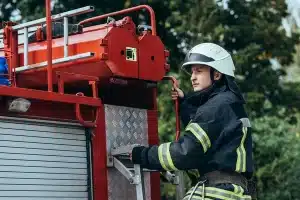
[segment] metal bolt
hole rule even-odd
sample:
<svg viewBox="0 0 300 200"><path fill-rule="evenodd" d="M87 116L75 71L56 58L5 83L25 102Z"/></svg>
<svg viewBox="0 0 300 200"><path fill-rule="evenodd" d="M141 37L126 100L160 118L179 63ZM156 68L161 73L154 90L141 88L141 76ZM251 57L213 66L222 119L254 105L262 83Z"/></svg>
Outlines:
<svg viewBox="0 0 300 200"><path fill-rule="evenodd" d="M130 185L131 184L135 183L134 182L133 178L129 178Z"/></svg>

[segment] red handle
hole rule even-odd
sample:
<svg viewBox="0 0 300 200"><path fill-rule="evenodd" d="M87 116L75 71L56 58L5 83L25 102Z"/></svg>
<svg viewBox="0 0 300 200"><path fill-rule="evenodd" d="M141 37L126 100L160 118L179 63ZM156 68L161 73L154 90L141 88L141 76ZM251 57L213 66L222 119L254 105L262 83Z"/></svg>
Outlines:
<svg viewBox="0 0 300 200"><path fill-rule="evenodd" d="M95 21L106 18L112 16L119 15L132 12L143 9L145 9L149 11L151 19L152 35L156 35L156 28L155 13L153 9L150 6L146 5L142 5L138 6L126 9L119 11L106 14L90 18L87 19L79 22L79 25L90 22Z"/></svg>
<svg viewBox="0 0 300 200"><path fill-rule="evenodd" d="M175 139L177 142L180 136L180 126L179 111L179 102L178 97L175 101L175 108L176 124L176 135ZM164 76L163 80L171 80L173 84L173 87L178 87L178 82L175 77L171 76Z"/></svg>
<svg viewBox="0 0 300 200"><path fill-rule="evenodd" d="M98 107L96 111L96 115L95 118L93 122L88 122L84 120L81 114L80 108L80 104L77 104L76 102L75 107L76 117L77 119L83 126L93 128L97 126L97 122L99 114L99 111L100 107ZM78 93L75 95L80 96L84 96L84 94L82 93Z"/></svg>

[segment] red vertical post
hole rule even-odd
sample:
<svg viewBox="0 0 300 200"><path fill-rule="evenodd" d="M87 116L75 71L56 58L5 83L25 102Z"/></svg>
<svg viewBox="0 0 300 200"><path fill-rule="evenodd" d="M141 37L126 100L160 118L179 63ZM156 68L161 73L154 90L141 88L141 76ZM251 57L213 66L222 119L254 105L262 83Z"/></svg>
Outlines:
<svg viewBox="0 0 300 200"><path fill-rule="evenodd" d="M149 145L157 145L159 144L158 127L158 120L157 101L157 88L153 88L152 92L153 96L153 108L152 110L148 110L147 114L148 120L148 135ZM151 184L151 200L159 200L161 199L160 192L160 173L158 172L153 172L152 171L150 180Z"/></svg>
<svg viewBox="0 0 300 200"><path fill-rule="evenodd" d="M179 96L175 101L175 108L176 124L176 135L175 139L177 142L180 136L180 126L179 111ZM164 76L163 80L171 80L173 84L173 88L178 87L178 82L176 78L172 76Z"/></svg>
<svg viewBox="0 0 300 200"><path fill-rule="evenodd" d="M4 46L4 56L6 57L8 66L8 73L9 79L11 82L12 76L12 45L11 46L12 40L12 32L11 23L9 23L5 26L4 31L4 36L3 40Z"/></svg>
<svg viewBox="0 0 300 200"><path fill-rule="evenodd" d="M92 139L92 146L93 154L92 152L93 160L93 196L94 194L93 199L96 200L107 200L108 198L108 189L107 168L107 160L106 139L105 114L105 110L104 106L99 109L97 109L97 111L99 115L97 123L97 127L94 130L94 135L95 135Z"/></svg>
<svg viewBox="0 0 300 200"><path fill-rule="evenodd" d="M47 60L48 64L47 69L48 90L50 92L54 91L53 90L53 86L52 71L52 29L51 12L51 7L50 0L46 0L46 14L47 32Z"/></svg>
<svg viewBox="0 0 300 200"><path fill-rule="evenodd" d="M179 102L178 97L175 101L175 107L176 123L176 140L177 142L180 136L180 126L179 111Z"/></svg>
<svg viewBox="0 0 300 200"><path fill-rule="evenodd" d="M16 30L12 30L11 45L12 48L10 49L12 50L11 55L12 53L11 58L12 60L9 72L9 78L13 87L16 87L16 74L15 70L19 65L18 48L18 32Z"/></svg>

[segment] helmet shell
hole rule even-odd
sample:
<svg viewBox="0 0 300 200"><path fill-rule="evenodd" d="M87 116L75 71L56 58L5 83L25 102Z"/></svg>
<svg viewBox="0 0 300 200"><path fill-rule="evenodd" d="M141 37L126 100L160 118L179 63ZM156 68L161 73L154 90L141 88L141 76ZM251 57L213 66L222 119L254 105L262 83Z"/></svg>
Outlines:
<svg viewBox="0 0 300 200"><path fill-rule="evenodd" d="M234 73L235 69L235 67L231 56L225 49L218 45L213 43L202 43L193 47L187 54L183 64L182 65L182 69L189 73L188 69L192 66L190 65L200 64L209 66L213 68L223 74L228 75L232 77L235 77Z"/></svg>

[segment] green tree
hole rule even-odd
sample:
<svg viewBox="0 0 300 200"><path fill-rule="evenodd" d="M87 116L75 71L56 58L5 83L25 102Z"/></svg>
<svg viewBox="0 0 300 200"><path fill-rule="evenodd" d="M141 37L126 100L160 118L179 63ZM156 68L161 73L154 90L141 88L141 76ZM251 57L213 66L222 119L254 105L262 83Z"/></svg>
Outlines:
<svg viewBox="0 0 300 200"><path fill-rule="evenodd" d="M13 12L16 8L16 3L17 5L16 1L8 0L2 0L0 3L0 17L1 21L4 20L9 20L9 19L13 14Z"/></svg>
<svg viewBox="0 0 300 200"><path fill-rule="evenodd" d="M258 189L259 199L271 200L276 199L294 199L292 200L300 199L300 192L298 188L300 177L300 124L290 124L288 119L283 120L274 116L272 117L262 117L254 120L254 132L253 136L255 143L255 151L254 153L257 167Z"/></svg>

